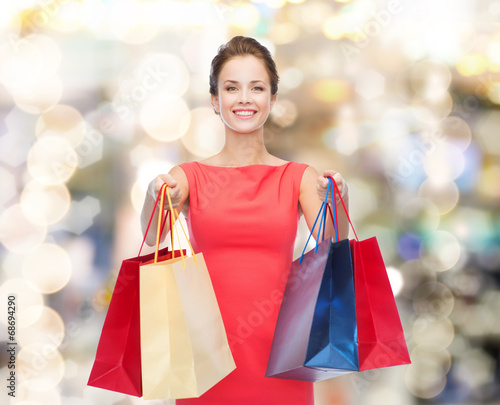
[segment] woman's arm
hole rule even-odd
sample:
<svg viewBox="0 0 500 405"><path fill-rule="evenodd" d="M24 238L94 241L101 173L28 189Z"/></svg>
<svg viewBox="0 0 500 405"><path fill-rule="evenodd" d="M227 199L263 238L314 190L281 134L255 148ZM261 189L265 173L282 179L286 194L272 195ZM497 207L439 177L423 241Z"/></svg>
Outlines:
<svg viewBox="0 0 500 405"><path fill-rule="evenodd" d="M168 174L162 174L153 179L149 184L140 218L141 222L141 228L144 235L153 210L156 198L164 182L169 186L168 191L170 195L173 207L180 213L189 195L189 187L187 178L184 172L179 166L175 166L170 170ZM156 240L158 217L158 209L156 209L146 240L146 244L150 246L155 245ZM161 237L162 242L170 230L170 222L166 221ZM168 201L166 201L164 206L168 209Z"/></svg>
<svg viewBox="0 0 500 405"><path fill-rule="evenodd" d="M327 177L333 177L341 193L347 209L349 200L347 187L340 173L330 170L324 172L323 176L319 176L315 169L309 166L305 171L302 178L300 189L299 200L300 206L305 217L307 225L311 229L327 192L328 182ZM346 239L349 233L349 223L341 202L337 195L337 213L339 240ZM325 239L334 236L334 229L331 218L328 214L325 232ZM319 224L319 220L313 233L313 237L317 238ZM328 202L332 203L330 195Z"/></svg>

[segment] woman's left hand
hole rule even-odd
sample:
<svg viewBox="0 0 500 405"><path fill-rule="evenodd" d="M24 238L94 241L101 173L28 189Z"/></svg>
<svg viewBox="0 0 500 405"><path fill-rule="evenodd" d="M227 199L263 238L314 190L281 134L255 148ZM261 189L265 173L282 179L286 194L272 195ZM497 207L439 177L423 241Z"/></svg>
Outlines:
<svg viewBox="0 0 500 405"><path fill-rule="evenodd" d="M344 179L341 174L333 170L324 170L323 176L319 176L317 180L317 192L320 199L323 203L327 192L328 184L328 177L332 177L336 183L339 190L343 199L345 199L348 193L348 189ZM336 192L336 204L341 200ZM331 205L332 201L331 194L328 198L328 201Z"/></svg>

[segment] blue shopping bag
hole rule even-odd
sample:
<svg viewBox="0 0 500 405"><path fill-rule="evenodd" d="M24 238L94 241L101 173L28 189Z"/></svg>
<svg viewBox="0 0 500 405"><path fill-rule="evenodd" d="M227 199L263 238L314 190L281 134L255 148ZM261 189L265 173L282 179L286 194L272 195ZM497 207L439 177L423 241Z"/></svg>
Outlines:
<svg viewBox="0 0 500 405"><path fill-rule="evenodd" d="M319 230L315 249L308 252L292 263L275 330L266 373L267 377L281 378L315 382L359 370L358 357L356 311L355 304L353 268L349 243L347 239L339 241L336 233L336 242L324 239L324 233L327 216L327 203L325 198L309 236L308 242L320 217ZM333 185L330 179L327 195L333 194ZM322 230L323 241L318 243ZM332 214L336 227L336 216Z"/></svg>

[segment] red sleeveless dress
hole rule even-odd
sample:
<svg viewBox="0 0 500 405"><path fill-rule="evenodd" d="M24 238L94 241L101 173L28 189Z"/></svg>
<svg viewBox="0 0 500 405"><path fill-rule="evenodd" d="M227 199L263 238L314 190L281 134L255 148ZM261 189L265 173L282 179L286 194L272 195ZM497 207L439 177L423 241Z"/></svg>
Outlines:
<svg viewBox="0 0 500 405"><path fill-rule="evenodd" d="M313 383L264 377L276 321L292 258L299 217L298 202L301 179L307 165L292 162L279 166L255 165L240 167L216 167L194 162L180 165L187 177L189 186L189 207L187 220L191 242L195 252L203 252L212 281L237 369L199 398L176 400L177 405L314 405Z"/></svg>

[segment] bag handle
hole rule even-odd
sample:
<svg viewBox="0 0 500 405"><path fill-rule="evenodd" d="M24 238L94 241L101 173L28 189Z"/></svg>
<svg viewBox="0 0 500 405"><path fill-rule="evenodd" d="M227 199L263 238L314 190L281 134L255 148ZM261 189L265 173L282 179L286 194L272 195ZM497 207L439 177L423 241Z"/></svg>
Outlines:
<svg viewBox="0 0 500 405"><path fill-rule="evenodd" d="M139 256L140 256L147 237L157 206L158 208L158 203L160 199L160 192L156 198L155 203L155 204L146 229L141 245L138 255ZM170 210L162 221L160 235L164 232L163 231L167 219L170 214ZM159 216L163 214L163 208L161 208ZM159 245L159 241L157 238L157 245ZM172 239L172 243L173 245L173 241Z"/></svg>
<svg viewBox="0 0 500 405"><path fill-rule="evenodd" d="M332 196L332 201L334 201L334 190L332 185L333 181L331 178L328 178L328 184L327 193L312 227L305 245L298 263L302 263L303 257L305 253L305 250L309 242L319 218L320 222L318 232L316 239L315 253L317 253L321 231L322 233L322 241L324 241L326 222L327 211L326 210L327 206L329 207L329 211L331 215L334 224L336 241L338 241L338 233L336 209L335 205L333 204L333 209L336 215L333 215L328 203L328 197L331 192Z"/></svg>
<svg viewBox="0 0 500 405"><path fill-rule="evenodd" d="M359 241L356 232L352 223L347 209L341 194L335 181L334 182L332 177L329 177L329 179L331 179L334 186L338 194L343 207L350 225L353 232L357 241ZM335 201L333 198L332 201Z"/></svg>
<svg viewBox="0 0 500 405"><path fill-rule="evenodd" d="M164 182L160 191L161 199L161 207L164 203L165 193L168 199L169 207L171 227L170 230L172 241L172 258L175 258L175 251L173 233L175 228L176 235L179 242L179 246L180 248L180 239L178 229L175 225L177 219L177 223L179 223L188 243L192 253L194 261L197 265L197 258L188 236L183 226L181 221L179 221L179 216L176 208L173 208L170 195L168 191L169 186ZM155 264L157 262L159 239L161 234L159 230L161 221L160 216L159 218L157 234L157 241L154 260ZM185 262L183 250L179 248L181 256L184 268L186 267Z"/></svg>
<svg viewBox="0 0 500 405"><path fill-rule="evenodd" d="M313 225L299 260L301 264L305 253L305 250L316 226L318 219L320 219L320 223L316 240L315 252L317 253L321 231L322 231L322 242L325 238L326 219L327 215L326 212L327 207L332 219L334 227L336 241L339 241L338 232L338 224L335 193L338 193L339 197L348 220L357 241L359 240L351 220L344 201L337 185L332 176L328 177L328 184L327 193ZM332 196L332 207L327 203L330 192ZM333 206L333 212L331 211Z"/></svg>

